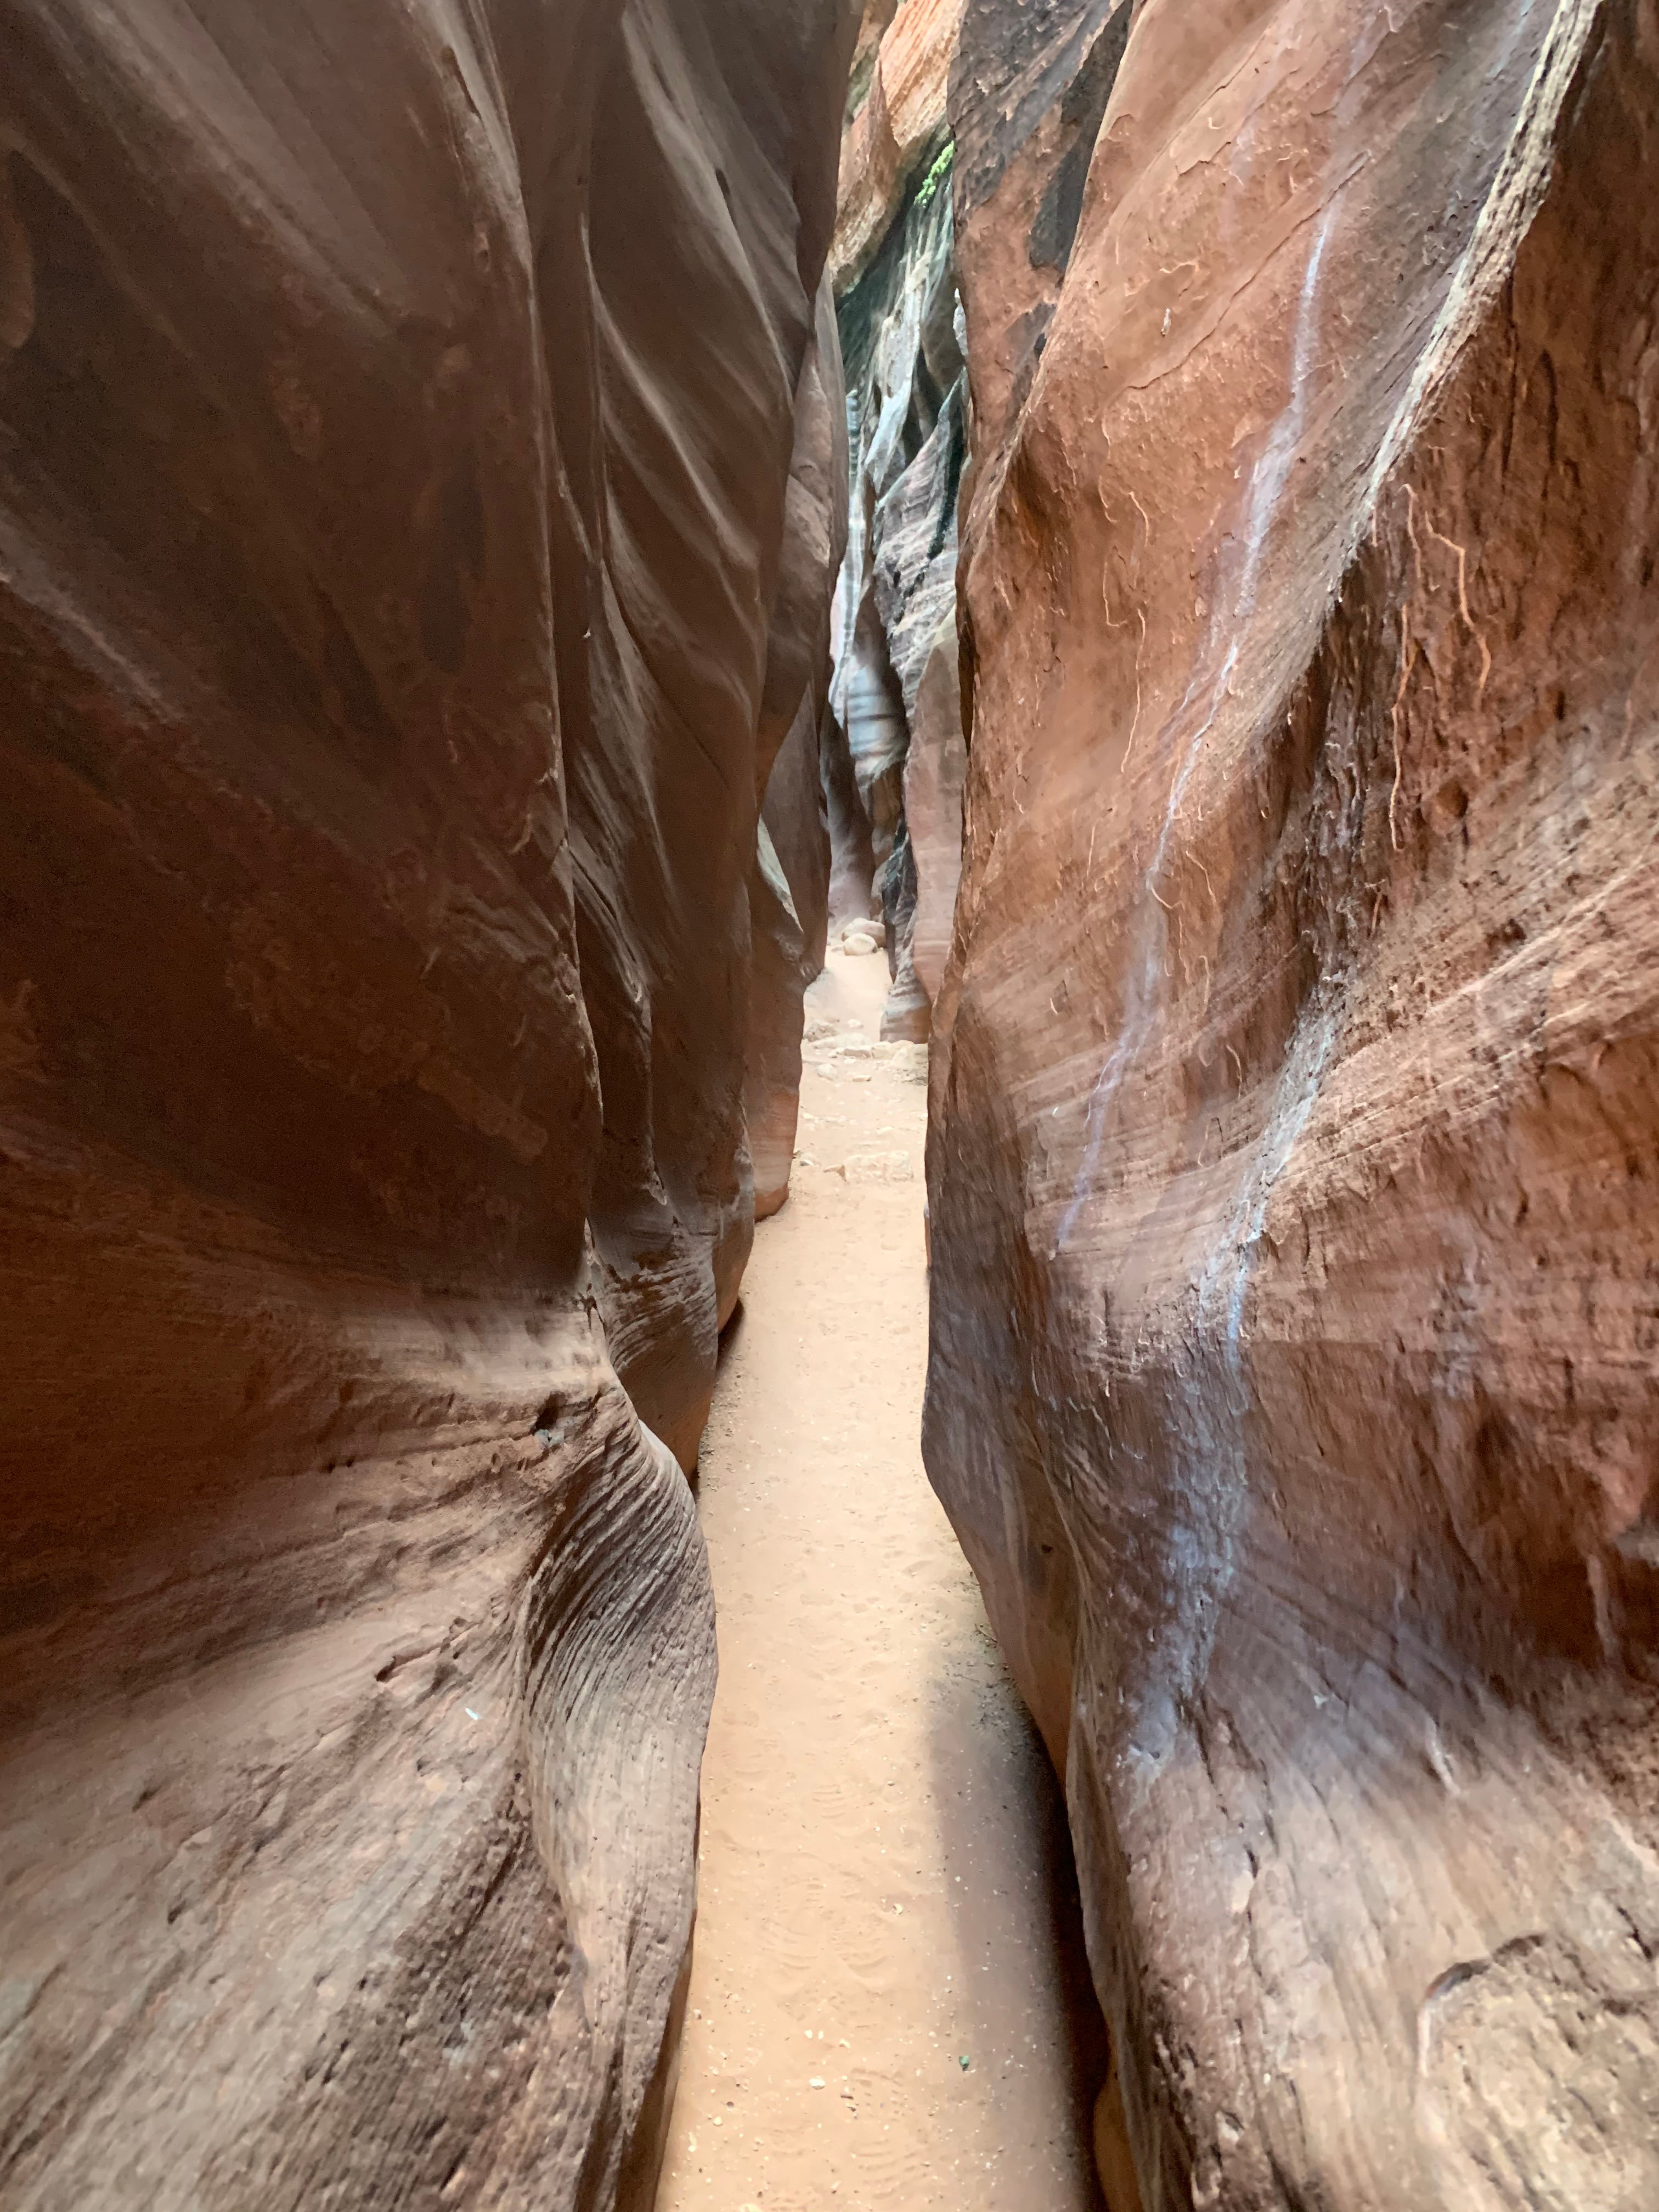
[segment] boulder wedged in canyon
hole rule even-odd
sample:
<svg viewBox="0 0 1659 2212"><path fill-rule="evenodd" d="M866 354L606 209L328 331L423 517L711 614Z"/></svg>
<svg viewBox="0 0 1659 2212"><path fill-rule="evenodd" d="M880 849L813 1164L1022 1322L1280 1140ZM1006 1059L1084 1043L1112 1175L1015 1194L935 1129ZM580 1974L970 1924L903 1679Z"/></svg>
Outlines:
<svg viewBox="0 0 1659 2212"><path fill-rule="evenodd" d="M1659 1074L1659 501L1652 429L1659 407L1659 21L1648 0L1193 6L1146 0L1112 53L1107 10L972 4L956 83L1011 71L975 126L952 106L975 461L962 537L969 824L952 957L936 1006L929 1168L933 1328L925 1453L1066 1784L1097 1983L1113 2031L1124 2125L1146 2212L1643 2208L1659 2201L1659 1809L1653 1790L1659 1552L1656 1076ZM1068 69L1101 52L1114 71L1062 274L1033 268L1032 225L1087 116L1063 119Z"/></svg>
<svg viewBox="0 0 1659 2212"><path fill-rule="evenodd" d="M684 1478L753 1215L743 1111L760 730L800 382L830 227L850 21L845 8L509 0L478 16L362 0L279 27L245 0L194 8L14 7L0 96L0 635L8 803L0 821L0 1249L7 1522L0 1565L1 2191L9 2207L272 2208L328 2202L645 2208L653 2196L693 1911L696 1777L715 1664L707 1564Z"/></svg>

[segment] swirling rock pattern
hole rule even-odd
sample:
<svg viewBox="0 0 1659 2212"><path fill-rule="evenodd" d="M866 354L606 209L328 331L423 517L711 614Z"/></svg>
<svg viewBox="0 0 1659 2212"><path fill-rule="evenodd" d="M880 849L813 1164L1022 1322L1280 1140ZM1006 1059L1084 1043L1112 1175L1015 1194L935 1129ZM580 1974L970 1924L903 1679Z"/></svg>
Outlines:
<svg viewBox="0 0 1659 2212"><path fill-rule="evenodd" d="M975 460L962 549L969 747L963 894L935 1022L930 1182L934 1320L925 1451L1066 1785L1097 1984L1114 2032L1127 2135L1146 2210L1643 2206L1659 2191L1659 1814L1653 1792L1656 1712L1659 991L1659 504L1650 432L1659 392L1659 21L1648 0L1427 0L1334 10L1297 0L1019 9L972 0L951 93ZM1059 171L1083 144L1073 234L1058 267Z"/></svg>
<svg viewBox="0 0 1659 2212"><path fill-rule="evenodd" d="M0 1564L0 2191L12 2207L645 2206L652 2197L691 1919L697 1770L714 1668L708 1572L685 1482L754 1214L744 1099L767 672L814 648L837 550L788 522L854 21L834 0L781 12L756 0L505 0L476 11L352 0L321 11L15 1L0 89L0 1262L7 1510ZM842 504L818 385L820 507Z"/></svg>
<svg viewBox="0 0 1659 2212"><path fill-rule="evenodd" d="M867 823L874 896L883 911L892 988L882 1024L884 1036L924 1041L928 1035L932 993L915 957L915 915L922 911L933 939L947 932L959 866L963 734L949 712L960 696L935 672L926 717L926 760L912 789L907 765L923 720L919 696L929 665L955 657L957 503L968 447L967 390L955 274L951 176L953 152L945 112L945 89L962 15L961 5L921 6L910 0L881 40L869 102L854 119L842 149L841 210L831 263L841 289L838 313L848 390L851 474L849 526L837 595L832 705L836 731L843 733L858 804L840 808L860 831ZM902 156L877 160L870 118L889 79L906 86ZM908 809L914 794L924 816L913 826Z"/></svg>

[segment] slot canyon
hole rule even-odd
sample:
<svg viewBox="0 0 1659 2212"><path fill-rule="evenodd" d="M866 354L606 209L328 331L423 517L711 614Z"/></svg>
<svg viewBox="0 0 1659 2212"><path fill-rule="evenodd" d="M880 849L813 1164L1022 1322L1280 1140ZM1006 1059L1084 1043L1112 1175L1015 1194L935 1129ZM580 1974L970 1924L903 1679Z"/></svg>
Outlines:
<svg viewBox="0 0 1659 2212"><path fill-rule="evenodd" d="M1659 0L0 0L0 2205L44 2212L1659 2212Z"/></svg>

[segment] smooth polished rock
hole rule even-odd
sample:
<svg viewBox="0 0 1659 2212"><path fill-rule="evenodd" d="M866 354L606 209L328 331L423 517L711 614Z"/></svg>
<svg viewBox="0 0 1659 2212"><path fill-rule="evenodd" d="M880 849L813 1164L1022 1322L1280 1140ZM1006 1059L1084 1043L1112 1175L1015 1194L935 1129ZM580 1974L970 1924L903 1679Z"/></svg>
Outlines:
<svg viewBox="0 0 1659 2212"><path fill-rule="evenodd" d="M272 2212L319 2203L645 2210L653 2197L692 1925L698 1765L715 1672L712 1595L686 1480L754 1206L743 1106L760 726L784 556L798 392L830 228L851 10L666 0L505 0L483 12L354 0L319 11L203 0L186 9L60 3L9 11L0 99L0 1278L5 1521L0 1547L0 2156L8 2212Z"/></svg>
<svg viewBox="0 0 1659 2212"><path fill-rule="evenodd" d="M1659 495L1649 429L1659 402L1659 33L1646 4L1143 4L1133 11L973 0L958 56L957 227L974 409L972 495L963 525L968 833L954 942L935 1012L929 1161L933 1315L926 1457L1066 1784L1096 1980L1113 2030L1122 2104L1102 2141L1131 2149L1146 2210L1469 2212L1659 2202L1659 1816L1654 1796L1659 1433L1653 1286L1659 1275ZM1062 261L1036 262L1038 218L1099 93L1066 100L1090 54L1112 72Z"/></svg>

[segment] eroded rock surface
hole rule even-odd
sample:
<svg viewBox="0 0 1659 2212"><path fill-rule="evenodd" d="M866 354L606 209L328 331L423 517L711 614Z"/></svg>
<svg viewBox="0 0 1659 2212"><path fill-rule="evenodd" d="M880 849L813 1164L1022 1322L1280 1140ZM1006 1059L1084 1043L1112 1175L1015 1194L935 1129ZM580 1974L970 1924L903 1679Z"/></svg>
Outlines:
<svg viewBox="0 0 1659 2212"><path fill-rule="evenodd" d="M870 837L872 895L884 918L893 984L884 1025L890 1036L926 1040L933 994L915 959L915 915L927 914L933 986L939 981L933 941L947 932L959 866L961 775L964 756L955 691L935 666L925 715L919 699L930 665L955 659L958 497L968 447L967 395L954 261L951 175L953 156L945 99L963 9L908 0L881 41L869 101L849 126L842 156L842 201L832 261L841 294L838 312L848 390L851 468L849 533L837 593L833 708ZM890 82L905 87L897 151L878 159L874 112ZM926 756L915 785L923 818L911 827L908 760L924 719Z"/></svg>
<svg viewBox="0 0 1659 2212"><path fill-rule="evenodd" d="M814 333L798 382L781 566L772 608L755 763L761 816L749 893L752 955L745 1115L752 1164L756 1218L768 1218L787 1200L798 1109L804 994L823 967L828 933L830 845L819 763L819 733L829 701L830 605L824 581L838 570L846 543L848 465L845 406L832 294L826 278L820 288Z"/></svg>
<svg viewBox="0 0 1659 2212"><path fill-rule="evenodd" d="M0 2195L22 2208L649 2204L692 1917L696 1773L714 1676L713 1602L685 1480L754 1217L744 1103L763 725L791 647L811 658L838 548L789 522L853 24L839 5L516 0L470 15L367 0L294 20L234 0L178 9L21 4L8 11L0 108L0 630L8 799L0 823L0 1249L6 1521L0 1564ZM818 461L834 470L833 407L817 386Z"/></svg>
<svg viewBox="0 0 1659 2212"><path fill-rule="evenodd" d="M837 292L848 289L880 250L908 185L944 143L947 85L965 0L872 0L866 1L849 92L849 116L841 155L838 216L830 259L830 276Z"/></svg>
<svg viewBox="0 0 1659 2212"><path fill-rule="evenodd" d="M970 0L951 96L975 462L963 550L971 732L965 866L952 959L936 1007L930 1179L934 1317L926 1454L1066 1785L1098 1986L1114 2031L1127 2142L1146 2211L1643 2207L1659 2200L1659 1807L1655 1798L1659 1001L1659 507L1651 434L1659 397L1659 21L1648 0L1437 0L1333 10L1302 0L1109 8Z"/></svg>

